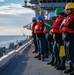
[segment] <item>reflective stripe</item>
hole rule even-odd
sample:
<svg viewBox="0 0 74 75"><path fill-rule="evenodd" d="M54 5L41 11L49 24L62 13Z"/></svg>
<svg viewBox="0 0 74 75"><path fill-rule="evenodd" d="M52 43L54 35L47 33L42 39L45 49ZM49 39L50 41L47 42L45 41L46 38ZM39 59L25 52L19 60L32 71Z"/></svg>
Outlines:
<svg viewBox="0 0 74 75"><path fill-rule="evenodd" d="M50 27L52 26L46 23L44 24Z"/></svg>

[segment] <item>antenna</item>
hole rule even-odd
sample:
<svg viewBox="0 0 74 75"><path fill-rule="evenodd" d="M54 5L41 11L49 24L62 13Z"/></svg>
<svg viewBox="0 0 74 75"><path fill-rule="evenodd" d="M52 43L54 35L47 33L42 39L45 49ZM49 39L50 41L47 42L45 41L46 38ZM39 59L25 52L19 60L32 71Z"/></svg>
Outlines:
<svg viewBox="0 0 74 75"><path fill-rule="evenodd" d="M24 37L26 35L24 33L21 29L21 31Z"/></svg>

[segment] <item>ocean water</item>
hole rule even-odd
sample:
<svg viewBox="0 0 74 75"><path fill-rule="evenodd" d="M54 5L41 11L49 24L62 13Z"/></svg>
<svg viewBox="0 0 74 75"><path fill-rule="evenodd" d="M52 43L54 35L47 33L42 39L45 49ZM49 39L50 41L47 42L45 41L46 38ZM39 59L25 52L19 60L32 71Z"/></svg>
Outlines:
<svg viewBox="0 0 74 75"><path fill-rule="evenodd" d="M17 35L0 35L0 47L8 47L10 43L12 43L16 44L18 42L22 40L26 40L27 38L27 36Z"/></svg>

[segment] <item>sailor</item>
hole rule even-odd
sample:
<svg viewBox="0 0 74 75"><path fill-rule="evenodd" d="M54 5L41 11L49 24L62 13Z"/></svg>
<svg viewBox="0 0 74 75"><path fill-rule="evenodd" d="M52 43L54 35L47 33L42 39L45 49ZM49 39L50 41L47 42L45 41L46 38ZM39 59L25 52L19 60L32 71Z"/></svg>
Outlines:
<svg viewBox="0 0 74 75"><path fill-rule="evenodd" d="M65 65L65 57L61 57L63 58L59 57L60 47L65 44L63 44L62 33L59 29L62 22L65 17L65 13L63 8L56 8L55 13L57 17L54 24L53 25L51 31L53 34L54 42L54 46L53 50L54 48L54 53L56 58L55 63L53 66L55 66L57 70L64 70L66 68Z"/></svg>
<svg viewBox="0 0 74 75"><path fill-rule="evenodd" d="M70 70L69 69L66 73L72 72L70 74L70 75L74 75L74 67L73 69L74 63L74 3L70 3L72 2L66 4L68 5L65 6L65 10L67 15L67 17L63 25L62 24L63 37L64 41L65 40L66 45L66 49L68 53L67 54L69 58L71 61L71 62L73 65Z"/></svg>
<svg viewBox="0 0 74 75"><path fill-rule="evenodd" d="M36 34L34 32L35 25L37 24L37 18L35 17L33 17L32 20L31 28L32 32L33 42L35 47L35 51L34 49L33 53L37 53L38 51L37 43Z"/></svg>
<svg viewBox="0 0 74 75"><path fill-rule="evenodd" d="M45 49L45 33L43 33L44 22L43 18L44 20L44 17L42 13L41 15L39 15L37 19L38 19L37 22L36 26L35 27L35 31L34 31L36 34L38 39L37 43L38 45L38 49L39 53L38 56L37 56L34 58L38 57L38 60L40 60L44 61Z"/></svg>
<svg viewBox="0 0 74 75"><path fill-rule="evenodd" d="M48 51L46 50L47 51L49 56L52 55L51 57L52 57L51 61L46 64L53 64L54 60L53 53L53 36L50 32L51 27L55 20L55 12L49 12L48 16L48 20L44 25L45 29L44 27L44 33L47 32L47 36L48 46ZM46 43L46 45L47 45L47 44Z"/></svg>

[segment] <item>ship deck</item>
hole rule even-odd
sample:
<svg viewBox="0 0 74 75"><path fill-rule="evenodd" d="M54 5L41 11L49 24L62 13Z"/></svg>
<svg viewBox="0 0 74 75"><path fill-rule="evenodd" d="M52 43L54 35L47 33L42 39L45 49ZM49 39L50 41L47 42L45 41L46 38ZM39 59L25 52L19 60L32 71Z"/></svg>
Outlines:
<svg viewBox="0 0 74 75"><path fill-rule="evenodd" d="M38 60L35 58L33 57L38 54L34 53L32 53L33 49L34 49L33 44L30 43L28 47L25 49L24 50L24 51L19 53L18 55L14 57L14 59L9 62L5 67L0 70L0 75L66 75L61 71L56 70L54 67L53 67L49 65L47 65L47 60L48 62L47 58L46 60L42 62L43 61Z"/></svg>

